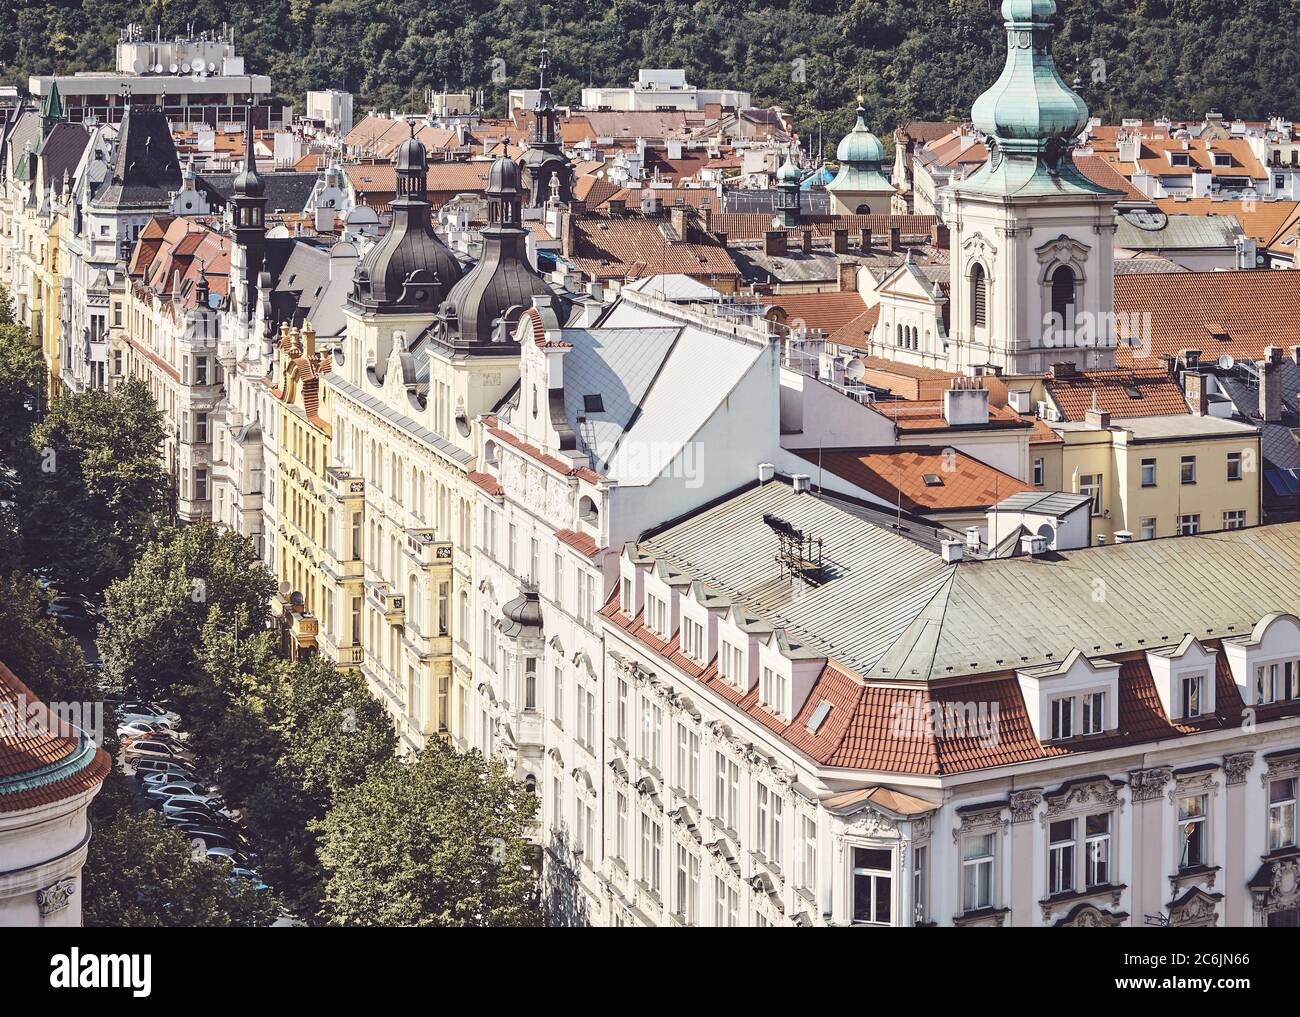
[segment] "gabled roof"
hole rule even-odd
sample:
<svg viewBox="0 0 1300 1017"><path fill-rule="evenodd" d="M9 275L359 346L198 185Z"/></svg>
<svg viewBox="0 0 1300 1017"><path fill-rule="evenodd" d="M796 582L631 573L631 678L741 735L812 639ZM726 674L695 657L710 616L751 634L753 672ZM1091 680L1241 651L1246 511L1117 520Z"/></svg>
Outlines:
<svg viewBox="0 0 1300 1017"><path fill-rule="evenodd" d="M1125 418L1190 413L1182 390L1174 378L1164 371L1148 371L1117 370L1113 371L1081 371L1066 375L1049 375L1043 384L1065 421L1084 420L1087 410L1094 408L1108 412L1115 417Z"/></svg>
<svg viewBox="0 0 1300 1017"><path fill-rule="evenodd" d="M166 210L170 205L172 192L180 190L182 183L180 166L168 123L160 109L134 106L129 108L120 126L112 174L107 184L92 200L93 205L104 208L152 210Z"/></svg>

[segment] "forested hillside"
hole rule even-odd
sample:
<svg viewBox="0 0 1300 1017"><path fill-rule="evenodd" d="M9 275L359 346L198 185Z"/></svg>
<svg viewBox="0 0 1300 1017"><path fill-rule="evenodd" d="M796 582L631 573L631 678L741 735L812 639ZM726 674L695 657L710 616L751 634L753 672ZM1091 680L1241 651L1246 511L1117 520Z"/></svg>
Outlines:
<svg viewBox="0 0 1300 1017"><path fill-rule="evenodd" d="M337 86L357 93L358 107L402 105L426 88L483 88L498 111L506 88L530 85L544 16L549 27L557 100L575 101L582 83L627 84L640 66L683 66L698 83L748 87L758 104L779 103L795 112L801 132L815 131L820 116L828 132L841 130L852 120L847 110L855 91L864 93L872 124L888 127L906 118L965 116L974 98L995 78L1004 54L998 0L696 0L557 0L546 7L531 0L199 0L189 3L117 0L0 0L0 79L22 85L30 73L110 68L119 26L133 21L174 34L192 22L197 30L233 23L250 70L269 73L283 98L300 106L306 88ZM1061 28L1056 46L1058 61L1099 115L1195 115L1213 107L1244 118L1300 114L1300 79L1294 64L1300 33L1300 0L1059 0ZM492 75L498 57L505 74Z"/></svg>

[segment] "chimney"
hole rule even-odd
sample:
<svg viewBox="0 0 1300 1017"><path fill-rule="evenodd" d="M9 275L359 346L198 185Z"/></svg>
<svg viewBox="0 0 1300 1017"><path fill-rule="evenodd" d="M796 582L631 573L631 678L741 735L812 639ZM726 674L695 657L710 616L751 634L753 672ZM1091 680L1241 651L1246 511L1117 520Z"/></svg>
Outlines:
<svg viewBox="0 0 1300 1017"><path fill-rule="evenodd" d="M792 476L792 485L795 493L809 493L811 476L803 474L796 474Z"/></svg>
<svg viewBox="0 0 1300 1017"><path fill-rule="evenodd" d="M1047 550L1047 540L1042 534L1026 534L1021 537L1021 550L1023 554L1036 557L1044 554Z"/></svg>
<svg viewBox="0 0 1300 1017"><path fill-rule="evenodd" d="M670 211L670 221L672 228L679 238L684 242L689 242L689 222L686 207L673 206Z"/></svg>
<svg viewBox="0 0 1300 1017"><path fill-rule="evenodd" d="M787 236L785 230L770 230L764 233L764 253L771 257L784 257L787 253Z"/></svg>
<svg viewBox="0 0 1300 1017"><path fill-rule="evenodd" d="M987 425L989 420L989 391L973 380L958 376L951 385L944 393L943 404L944 419L950 427Z"/></svg>
<svg viewBox="0 0 1300 1017"><path fill-rule="evenodd" d="M982 544L980 530L978 526L971 526L966 529L965 534L965 544L966 550L976 553L980 551Z"/></svg>
<svg viewBox="0 0 1300 1017"><path fill-rule="evenodd" d="M802 251L804 255L811 255L813 251L813 235L811 230L804 230L801 235Z"/></svg>
<svg viewBox="0 0 1300 1017"><path fill-rule="evenodd" d="M304 354L309 362L314 362L316 358L316 335L313 326L308 322L304 322L301 328L300 333Z"/></svg>
<svg viewBox="0 0 1300 1017"><path fill-rule="evenodd" d="M857 265L850 261L840 263L838 267L839 273L839 292L856 292L857 288Z"/></svg>
<svg viewBox="0 0 1300 1017"><path fill-rule="evenodd" d="M847 254L849 249L848 240L848 229L837 228L832 231L832 247L833 253L840 255Z"/></svg>
<svg viewBox="0 0 1300 1017"><path fill-rule="evenodd" d="M625 212L626 204L624 199L611 199L608 203L608 208L611 215L621 215Z"/></svg>
<svg viewBox="0 0 1300 1017"><path fill-rule="evenodd" d="M1114 532L1115 544L1122 544L1132 542L1132 532L1127 530L1119 530Z"/></svg>
<svg viewBox="0 0 1300 1017"><path fill-rule="evenodd" d="M1085 421L1087 428L1099 430L1107 430L1110 426L1110 415L1109 411L1100 409L1094 407L1087 410L1085 414Z"/></svg>
<svg viewBox="0 0 1300 1017"><path fill-rule="evenodd" d="M860 249L863 254L870 254L872 247L872 229L868 226L863 226L860 230Z"/></svg>
<svg viewBox="0 0 1300 1017"><path fill-rule="evenodd" d="M1201 199L1209 197L1211 192L1212 176L1211 169L1198 167L1193 170L1192 177L1192 198Z"/></svg>
<svg viewBox="0 0 1300 1017"><path fill-rule="evenodd" d="M1054 380L1073 377L1078 373L1074 363L1061 362L1063 363L1053 363L1049 369L1049 376Z"/></svg>
<svg viewBox="0 0 1300 1017"><path fill-rule="evenodd" d="M900 250L901 246L901 228L896 226L891 226L889 230L889 248L890 252L896 252Z"/></svg>
<svg viewBox="0 0 1300 1017"><path fill-rule="evenodd" d="M1098 534L1096 541L1096 545L1100 547L1106 545L1106 538L1104 534Z"/></svg>
<svg viewBox="0 0 1300 1017"><path fill-rule="evenodd" d="M954 539L946 539L941 541L941 554L944 561L948 563L955 563L963 560L964 556L964 547L962 541Z"/></svg>
<svg viewBox="0 0 1300 1017"><path fill-rule="evenodd" d="M1277 423L1281 418L1281 373L1279 369L1281 361L1281 347L1269 346L1264 350L1265 358L1259 362L1260 381L1259 394L1259 415L1265 423Z"/></svg>
<svg viewBox="0 0 1300 1017"><path fill-rule="evenodd" d="M1184 374L1184 386L1185 398L1191 412L1198 416L1208 416L1208 394L1205 376L1198 371L1189 371Z"/></svg>
<svg viewBox="0 0 1300 1017"><path fill-rule="evenodd" d="M949 228L944 223L936 221L931 228L931 243L933 247L939 250L944 250L948 249L950 240Z"/></svg>
<svg viewBox="0 0 1300 1017"><path fill-rule="evenodd" d="M1294 345L1290 347L1290 353L1293 364L1300 365L1300 346Z"/></svg>
<svg viewBox="0 0 1300 1017"><path fill-rule="evenodd" d="M774 478L775 472L775 468L774 464L768 463L760 463L758 466L758 478L760 484L765 484L769 482Z"/></svg>

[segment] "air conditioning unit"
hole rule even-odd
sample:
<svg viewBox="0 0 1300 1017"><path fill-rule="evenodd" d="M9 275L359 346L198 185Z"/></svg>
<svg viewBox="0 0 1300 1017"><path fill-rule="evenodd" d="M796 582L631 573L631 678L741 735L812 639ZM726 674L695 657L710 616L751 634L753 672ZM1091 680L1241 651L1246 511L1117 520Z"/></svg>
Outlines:
<svg viewBox="0 0 1300 1017"><path fill-rule="evenodd" d="M1053 405L1045 400L1040 400L1037 405L1037 413L1038 417L1046 421L1053 422L1059 422L1060 417L1059 413Z"/></svg>
<svg viewBox="0 0 1300 1017"><path fill-rule="evenodd" d="M1030 392L1021 390L1008 392L1008 403L1011 409L1019 414L1026 414L1030 412L1031 406L1031 396Z"/></svg>

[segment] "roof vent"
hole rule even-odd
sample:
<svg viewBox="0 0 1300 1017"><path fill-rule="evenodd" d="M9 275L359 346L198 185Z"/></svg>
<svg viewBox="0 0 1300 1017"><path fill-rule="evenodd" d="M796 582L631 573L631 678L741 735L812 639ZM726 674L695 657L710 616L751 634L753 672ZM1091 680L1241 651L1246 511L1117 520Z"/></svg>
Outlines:
<svg viewBox="0 0 1300 1017"><path fill-rule="evenodd" d="M954 539L941 540L941 554L944 561L948 563L952 563L962 561L964 557L964 549L962 541Z"/></svg>
<svg viewBox="0 0 1300 1017"><path fill-rule="evenodd" d="M810 476L803 474L796 474L792 476L793 490L797 493L808 493L810 489Z"/></svg>
<svg viewBox="0 0 1300 1017"><path fill-rule="evenodd" d="M979 527L973 526L966 529L965 545L968 550L978 553L982 543Z"/></svg>
<svg viewBox="0 0 1300 1017"><path fill-rule="evenodd" d="M775 468L774 464L768 463L760 463L758 466L758 479L760 484L765 484L772 480L775 475Z"/></svg>
<svg viewBox="0 0 1300 1017"><path fill-rule="evenodd" d="M1047 538L1040 534L1028 534L1021 537L1021 553L1036 557L1044 554L1047 550Z"/></svg>

